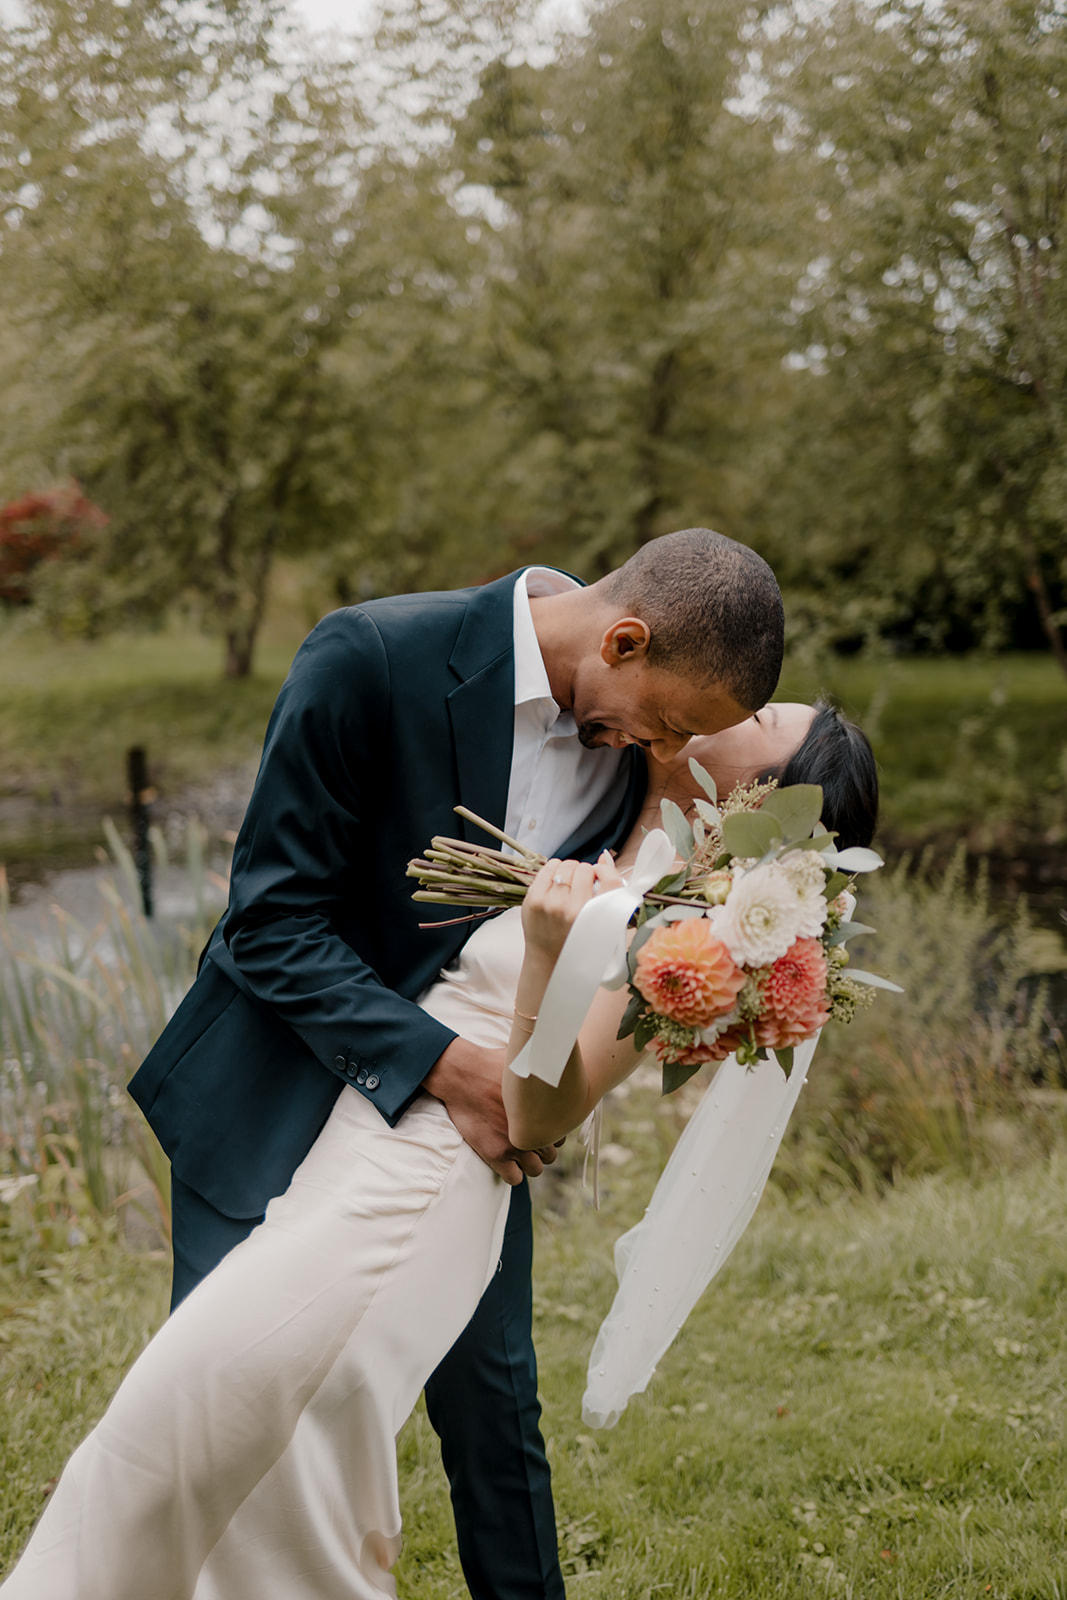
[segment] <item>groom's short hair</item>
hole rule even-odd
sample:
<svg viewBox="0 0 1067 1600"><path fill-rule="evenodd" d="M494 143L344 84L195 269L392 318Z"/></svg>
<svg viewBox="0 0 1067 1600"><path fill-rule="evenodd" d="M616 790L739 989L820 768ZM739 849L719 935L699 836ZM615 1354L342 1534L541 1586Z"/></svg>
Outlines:
<svg viewBox="0 0 1067 1600"><path fill-rule="evenodd" d="M653 539L641 547L624 565L600 581L604 596L646 622L652 632L648 660L656 665L705 684L722 683L739 706L757 711L772 698L781 669L784 643L784 613L778 584L768 564L751 548L706 528L691 528Z"/></svg>

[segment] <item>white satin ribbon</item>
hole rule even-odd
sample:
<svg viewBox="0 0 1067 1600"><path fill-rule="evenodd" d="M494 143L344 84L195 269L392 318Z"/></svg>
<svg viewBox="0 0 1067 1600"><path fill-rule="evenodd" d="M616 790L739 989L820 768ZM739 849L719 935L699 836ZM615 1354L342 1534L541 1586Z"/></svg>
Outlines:
<svg viewBox="0 0 1067 1600"><path fill-rule="evenodd" d="M646 892L671 872L677 856L673 845L663 830L653 829L644 837L628 884L594 897L584 906L569 933L545 991L533 1034L509 1068L522 1079L531 1075L556 1088L593 999L600 985L616 986L626 975L626 928Z"/></svg>

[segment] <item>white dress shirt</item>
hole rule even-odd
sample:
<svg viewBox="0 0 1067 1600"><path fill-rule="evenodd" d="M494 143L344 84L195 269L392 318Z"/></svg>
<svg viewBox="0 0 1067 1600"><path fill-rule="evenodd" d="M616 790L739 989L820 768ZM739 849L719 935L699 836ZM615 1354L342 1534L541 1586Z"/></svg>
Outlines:
<svg viewBox="0 0 1067 1600"><path fill-rule="evenodd" d="M574 579L550 569L533 566L520 575L514 590L514 643L515 689L514 740L504 831L527 846L549 857L587 821L591 832L609 820L621 802L627 779L628 753L608 748L588 749L581 744L573 715L554 701L531 614L530 598L578 587Z"/></svg>

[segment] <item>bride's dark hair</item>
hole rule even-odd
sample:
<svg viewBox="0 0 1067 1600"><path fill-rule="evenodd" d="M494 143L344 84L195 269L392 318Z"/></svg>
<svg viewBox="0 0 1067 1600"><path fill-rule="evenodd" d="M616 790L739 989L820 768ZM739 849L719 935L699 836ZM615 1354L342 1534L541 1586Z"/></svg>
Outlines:
<svg viewBox="0 0 1067 1600"><path fill-rule="evenodd" d="M824 795L822 819L825 826L838 834L837 847L869 845L876 827L879 797L877 767L870 743L863 731L826 699L818 699L807 735L785 764L767 775L777 777L780 786L803 783L820 784Z"/></svg>

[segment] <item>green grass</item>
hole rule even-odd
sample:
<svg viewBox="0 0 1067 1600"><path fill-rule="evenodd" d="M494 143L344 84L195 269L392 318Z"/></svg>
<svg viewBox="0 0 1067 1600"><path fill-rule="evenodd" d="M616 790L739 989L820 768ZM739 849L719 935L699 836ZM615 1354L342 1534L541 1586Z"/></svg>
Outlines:
<svg viewBox="0 0 1067 1600"><path fill-rule="evenodd" d="M612 1293L610 1241L638 1215L650 1174L625 1181L599 1218L579 1204L542 1217L537 1258L537 1328L548 1439L570 1592L587 1600L640 1600L653 1594L747 1600L774 1596L1010 1597L1062 1596L1067 1489L1063 1443L1067 1289L1061 1242L1067 1167L1062 1160L1037 1171L972 1187L962 1182L926 1181L878 1203L853 1200L828 1209L792 1209L770 1194L722 1280L709 1291L650 1385L611 1433L593 1433L579 1419L588 1348ZM408 1528L400 1591L414 1600L441 1600L463 1593L452 1558L442 1558L448 1518L425 1418L415 1418L403 1438Z"/></svg>
<svg viewBox="0 0 1067 1600"><path fill-rule="evenodd" d="M1048 654L1010 654L993 657L830 658L815 664L787 662L778 698L810 699L827 689L869 733L880 763L884 822L895 833L918 839L947 830L970 829L979 849L997 844L1014 821L1030 813L1038 826L1059 826L1061 839L1067 836L1067 682Z"/></svg>
<svg viewBox="0 0 1067 1600"><path fill-rule="evenodd" d="M255 757L275 694L300 639L320 609L297 566L281 569L251 681L232 683L220 679L220 645L177 621L158 633L118 635L95 642L59 640L10 618L0 626L0 796L23 796L46 851L58 855L67 843L96 837L93 810L113 810L123 802L125 750L135 743L147 747L153 780L166 796ZM1016 654L994 657L791 660L784 671L779 698L808 698L829 689L870 732L881 765L884 821L892 834L914 840L967 829L978 849L1001 844L1023 816L1043 832L1067 838L1067 683L1047 654ZM31 826L4 820L0 803L0 828L29 849ZM63 808L81 805L88 814L64 823Z"/></svg>
<svg viewBox="0 0 1067 1600"><path fill-rule="evenodd" d="M878 1202L854 1197L827 1207L789 1203L771 1189L729 1266L698 1307L647 1390L609 1433L593 1433L580 1422L580 1401L589 1346L613 1292L610 1260L613 1237L639 1215L654 1175L641 1151L658 1142L677 1112L637 1090L613 1114L612 1137L639 1152L609 1173L604 1208L598 1216L567 1180L540 1189L535 1301L546 1438L553 1466L564 1561L572 1600L642 1600L654 1595L739 1600L834 1595L894 1599L1063 1600L1067 1505L1064 1410L1067 1375L1067 1275L1062 1247L1067 1168L1064 1156L976 1185L962 1179L923 1179ZM10 1561L36 1515L46 1486L164 1305L165 1269L107 1246L66 1255L29 1283L0 1275L0 1345L4 1373L1 1566ZM444 1600L464 1596L436 1443L421 1409L404 1430L400 1448L406 1546L397 1576L405 1600Z"/></svg>
<svg viewBox="0 0 1067 1600"><path fill-rule="evenodd" d="M37 631L0 633L0 773L0 793L30 795L46 809L57 802L116 808L124 802L126 749L138 743L147 748L153 782L170 792L253 758L258 752L269 712L299 638L270 639L260 652L255 677L235 683L220 680L218 643L176 626L156 634L112 637L98 642L59 641Z"/></svg>
<svg viewBox="0 0 1067 1600"><path fill-rule="evenodd" d="M6 1571L41 1510L50 1483L91 1422L101 1414L122 1374L166 1313L170 1265L160 1258L130 1254L104 1242L44 1258L0 1260L0 1457L0 1571ZM0 1221L0 1247L5 1242Z"/></svg>

